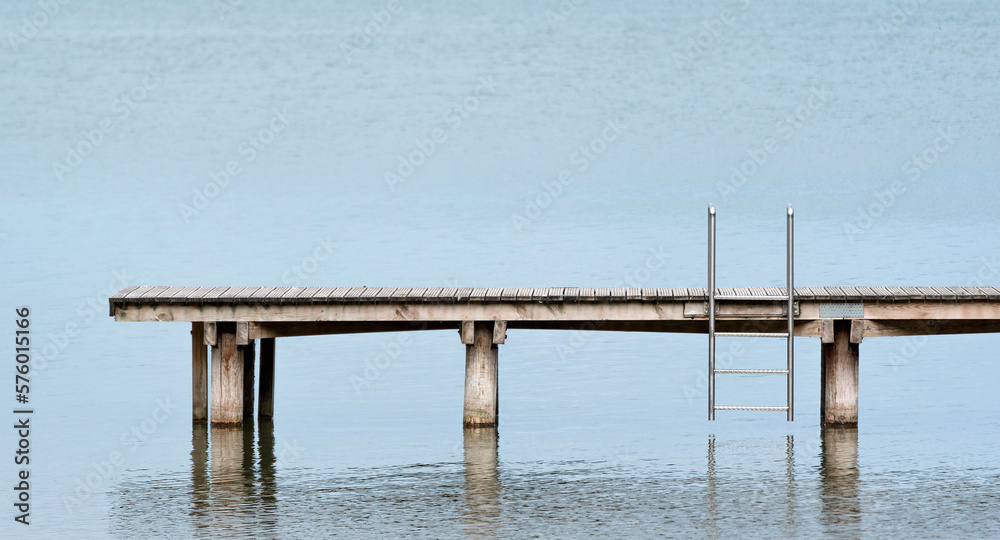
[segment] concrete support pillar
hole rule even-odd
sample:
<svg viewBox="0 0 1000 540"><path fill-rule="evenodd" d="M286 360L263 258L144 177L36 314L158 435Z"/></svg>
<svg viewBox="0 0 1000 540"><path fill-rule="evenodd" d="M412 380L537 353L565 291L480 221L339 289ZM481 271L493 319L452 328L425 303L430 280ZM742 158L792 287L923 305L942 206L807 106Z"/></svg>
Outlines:
<svg viewBox="0 0 1000 540"><path fill-rule="evenodd" d="M498 347L494 342L494 321L477 321L472 325L471 340L466 339L468 332L463 329L463 342L467 342L464 405L464 417L463 422L465 427L495 427L498 422Z"/></svg>
<svg viewBox="0 0 1000 540"><path fill-rule="evenodd" d="M859 343L852 343L851 336L852 325L850 320L833 320L833 343L822 343L821 360L821 414L822 422L827 425L856 426L858 421L858 401Z"/></svg>

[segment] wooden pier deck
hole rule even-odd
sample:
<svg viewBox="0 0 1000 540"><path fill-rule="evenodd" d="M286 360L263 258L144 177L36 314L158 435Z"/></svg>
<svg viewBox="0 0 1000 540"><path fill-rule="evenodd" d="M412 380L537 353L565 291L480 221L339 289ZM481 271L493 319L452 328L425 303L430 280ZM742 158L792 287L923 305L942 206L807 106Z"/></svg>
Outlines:
<svg viewBox="0 0 1000 540"><path fill-rule="evenodd" d="M208 420L208 346L212 351L211 421L217 424L240 424L244 415L253 414L255 340L260 339L260 415L273 415L274 339L280 337L351 333L456 329L467 346L466 369L465 425L488 426L497 425L497 346L504 343L507 329L552 329L708 333L708 290L703 287L657 288L588 288L566 287L522 288L334 287L189 287L143 286L124 288L110 298L110 314L118 321L192 322L194 420ZM821 415L826 424L857 424L858 347L864 337L1000 332L1000 287L837 286L839 287L795 287L794 335L822 339ZM720 332L780 332L787 324L787 299L784 287L716 288L716 330Z"/></svg>

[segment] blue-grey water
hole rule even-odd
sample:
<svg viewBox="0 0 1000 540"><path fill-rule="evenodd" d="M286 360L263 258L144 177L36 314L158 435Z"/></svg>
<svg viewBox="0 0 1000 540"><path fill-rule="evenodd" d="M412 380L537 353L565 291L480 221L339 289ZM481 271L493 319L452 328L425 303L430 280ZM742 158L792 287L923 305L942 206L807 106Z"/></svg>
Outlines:
<svg viewBox="0 0 1000 540"><path fill-rule="evenodd" d="M150 2L22 1L0 3L0 333L13 338L16 307L31 310L30 526L15 522L16 432L5 428L0 439L2 538L301 537L994 537L1000 535L1000 369L996 334L866 339L861 347L859 428L822 432L819 420L819 342L796 339L796 421L775 413L727 413L706 421L706 336L511 330L500 350L500 426L497 434L462 433L464 348L454 331L279 339L275 419L238 432L191 427L189 326L181 323L117 323L107 316L107 296L125 285L704 286L706 204L719 207L719 286L780 286L784 278L784 207L795 204L797 285L1000 285L1000 100L1000 5L989 0L923 1L541 2ZM753 377L719 380L720 403L781 403L784 383ZM741 341L736 365L761 368L784 363L782 344ZM13 379L14 354L8 345L1 368ZM8 411L17 406L9 383L0 396Z"/></svg>

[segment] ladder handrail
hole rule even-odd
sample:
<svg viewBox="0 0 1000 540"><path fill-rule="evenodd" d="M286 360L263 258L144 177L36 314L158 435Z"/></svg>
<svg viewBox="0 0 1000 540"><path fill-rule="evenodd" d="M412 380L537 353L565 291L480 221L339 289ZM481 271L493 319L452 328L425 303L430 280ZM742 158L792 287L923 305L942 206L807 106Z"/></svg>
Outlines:
<svg viewBox="0 0 1000 540"><path fill-rule="evenodd" d="M793 258L793 226L794 212L790 203L787 208L787 286L788 306L787 310L788 320L787 357L787 421L793 421L793 364L794 352L793 348L794 338L794 313Z"/></svg>
<svg viewBox="0 0 1000 540"><path fill-rule="evenodd" d="M716 213L714 205L710 204L708 210L709 229L708 250L708 300L709 322L709 379L708 383L709 403L709 421L715 421L715 289L715 252L716 248L715 241Z"/></svg>
<svg viewBox="0 0 1000 540"><path fill-rule="evenodd" d="M753 370L733 369L715 370L715 362L716 314L715 310L716 296L716 211L714 205L710 204L708 210L708 281L707 293L709 318L709 374L708 381L709 421L715 420L715 410L787 410L787 421L793 421L794 415L794 309L795 297L793 280L794 276L794 212L791 203L787 208L787 252L786 267L787 287L785 296L787 300L787 332L784 337L787 341L786 370ZM716 373L764 373L785 374L787 378L787 403L785 407L723 406L715 406L715 377ZM739 336L743 334L776 337L776 333L722 332L723 335Z"/></svg>

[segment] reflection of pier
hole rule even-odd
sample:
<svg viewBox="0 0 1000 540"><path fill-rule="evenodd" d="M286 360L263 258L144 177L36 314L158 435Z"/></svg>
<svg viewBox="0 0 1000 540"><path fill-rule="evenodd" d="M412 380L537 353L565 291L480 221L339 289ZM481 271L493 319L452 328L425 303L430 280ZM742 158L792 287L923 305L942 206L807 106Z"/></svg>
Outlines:
<svg viewBox="0 0 1000 540"><path fill-rule="evenodd" d="M465 497L466 501L467 531L470 536L483 537L497 537L501 513L500 498L500 483L498 469L498 434L496 428L465 428L464 433Z"/></svg>
<svg viewBox="0 0 1000 540"><path fill-rule="evenodd" d="M833 527L831 531L840 534L847 532L849 536L855 536L844 530L843 525L856 525L860 523L861 511L859 500L858 441L858 432L856 427L837 427L827 426L821 429L822 445L822 452L820 464L820 473L822 485L822 506L824 523Z"/></svg>
<svg viewBox="0 0 1000 540"><path fill-rule="evenodd" d="M252 419L247 419L242 428L228 428L197 423L193 426L192 445L192 509L190 514L196 527L201 528L211 527L214 519L252 509L261 528L269 529L277 524L275 474L276 454L273 422L262 421L255 427Z"/></svg>
<svg viewBox="0 0 1000 540"><path fill-rule="evenodd" d="M724 516L720 516L720 509L718 493L719 483L717 476L716 443L714 435L708 438L707 467L707 484L706 488L709 532L709 538L719 538L721 534L717 527L717 522ZM787 434L785 444L785 473L787 486L784 499L785 503L785 516L784 523L786 528L782 533L782 537L796 536L794 515L795 507L794 436Z"/></svg>
<svg viewBox="0 0 1000 540"><path fill-rule="evenodd" d="M858 461L858 428L825 426L821 430L821 449L819 474L821 509L821 520L830 532L839 536L858 537L861 531L855 528L860 524L861 514ZM730 517L732 493L727 492L725 478L719 479L719 463L717 459L717 444L714 437L708 437L706 498L708 536L714 538L724 535L717 525ZM787 483L782 536L789 537L801 534L795 528L796 520L796 492L794 437L788 434L785 446L785 475Z"/></svg>

